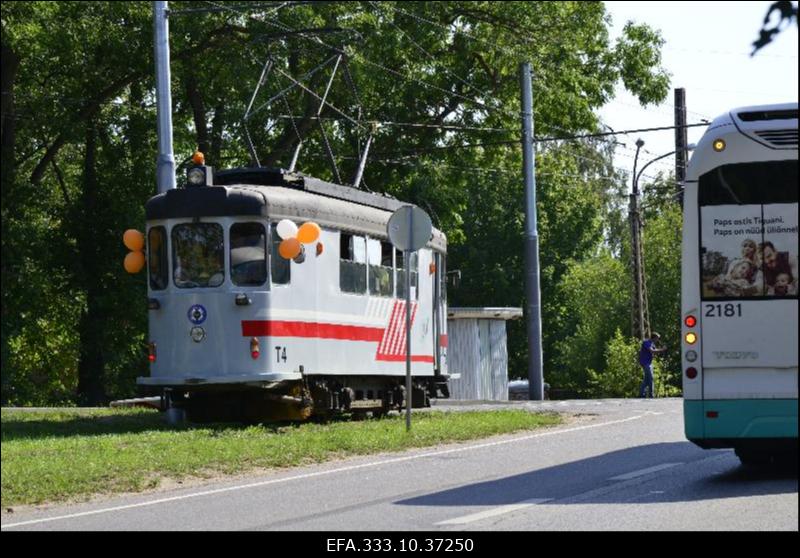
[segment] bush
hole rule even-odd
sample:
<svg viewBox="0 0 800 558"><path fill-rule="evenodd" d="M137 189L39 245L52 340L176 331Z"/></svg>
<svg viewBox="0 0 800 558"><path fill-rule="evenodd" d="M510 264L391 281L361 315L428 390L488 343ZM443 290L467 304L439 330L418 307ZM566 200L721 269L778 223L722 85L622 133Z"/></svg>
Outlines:
<svg viewBox="0 0 800 558"><path fill-rule="evenodd" d="M589 369L589 387L591 397L638 397L643 375L642 369L638 362L638 355L641 343L638 339L623 336L618 328L614 336L606 345L605 352L606 364L604 372L599 372ZM654 384L656 397L668 397L680 395L680 391L667 383L669 375L657 357L653 361Z"/></svg>

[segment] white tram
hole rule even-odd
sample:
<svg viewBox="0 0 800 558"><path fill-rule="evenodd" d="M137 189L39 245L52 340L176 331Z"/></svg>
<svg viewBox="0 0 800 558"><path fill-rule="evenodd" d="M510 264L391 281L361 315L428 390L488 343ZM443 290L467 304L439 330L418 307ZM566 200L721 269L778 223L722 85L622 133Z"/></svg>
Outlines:
<svg viewBox="0 0 800 558"><path fill-rule="evenodd" d="M236 420L301 419L344 411L379 414L405 406L405 288L411 288L412 406L429 406L430 397L448 397L446 363L446 237L435 228L428 244L406 261L387 239L386 225L393 211L404 205L395 199L277 169L237 169L218 172L211 178L211 168L201 167L209 175L202 186L187 186L154 196L146 204L146 236L149 312L150 376L136 379L145 391L162 393L170 406L186 409L190 420ZM317 223L318 238L292 260L280 256L277 223L286 220ZM411 265L411 285L405 285L405 265Z"/></svg>

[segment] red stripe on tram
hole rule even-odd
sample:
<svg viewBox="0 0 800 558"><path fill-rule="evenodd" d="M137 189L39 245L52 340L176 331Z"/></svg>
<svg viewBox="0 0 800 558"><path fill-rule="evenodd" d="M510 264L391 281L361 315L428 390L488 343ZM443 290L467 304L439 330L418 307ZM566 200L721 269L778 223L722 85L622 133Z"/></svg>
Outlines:
<svg viewBox="0 0 800 558"><path fill-rule="evenodd" d="M242 321L242 335L246 337L257 337L264 336L313 338L381 342L385 329L368 327L310 322L259 320L250 321Z"/></svg>

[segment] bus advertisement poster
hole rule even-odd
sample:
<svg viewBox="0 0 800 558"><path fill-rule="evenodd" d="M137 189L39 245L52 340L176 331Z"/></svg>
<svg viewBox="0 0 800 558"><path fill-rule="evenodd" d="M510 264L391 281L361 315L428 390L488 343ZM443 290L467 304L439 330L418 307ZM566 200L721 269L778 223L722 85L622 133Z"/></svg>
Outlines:
<svg viewBox="0 0 800 558"><path fill-rule="evenodd" d="M798 205L787 204L751 205L718 205L701 207L701 255L703 298L757 297L796 297L798 286Z"/></svg>

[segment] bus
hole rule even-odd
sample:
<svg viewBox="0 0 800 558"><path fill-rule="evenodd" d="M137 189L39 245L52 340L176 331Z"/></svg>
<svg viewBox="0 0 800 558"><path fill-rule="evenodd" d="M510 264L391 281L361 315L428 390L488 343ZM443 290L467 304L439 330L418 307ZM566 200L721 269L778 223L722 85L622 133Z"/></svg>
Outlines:
<svg viewBox="0 0 800 558"><path fill-rule="evenodd" d="M684 194L682 253L682 374L685 432L688 440L703 448L733 448L743 464L754 465L798 458L798 104L794 103L737 108L715 119L697 145L688 164Z"/></svg>

